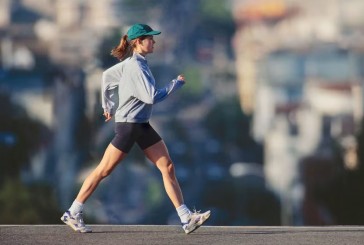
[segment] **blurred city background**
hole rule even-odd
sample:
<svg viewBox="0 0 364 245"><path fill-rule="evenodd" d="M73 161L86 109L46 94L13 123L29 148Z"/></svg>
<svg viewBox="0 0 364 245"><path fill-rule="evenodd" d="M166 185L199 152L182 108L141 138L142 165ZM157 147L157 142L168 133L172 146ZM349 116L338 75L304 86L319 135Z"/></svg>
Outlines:
<svg viewBox="0 0 364 245"><path fill-rule="evenodd" d="M185 87L155 107L151 123L163 137L171 154L187 205L198 210L213 210L209 225L364 225L364 140L363 136L364 28L364 0L142 0L0 0L0 224L55 224L73 201L85 177L99 162L113 135L113 123L105 123L102 114L100 92L102 71L119 62L109 54L133 23L147 23L154 29L161 30L163 34L156 36L155 52L147 57L159 87L182 73L188 82ZM160 174L135 146L130 154L100 186L86 204L86 223L113 224L179 224L178 217L164 190Z"/></svg>

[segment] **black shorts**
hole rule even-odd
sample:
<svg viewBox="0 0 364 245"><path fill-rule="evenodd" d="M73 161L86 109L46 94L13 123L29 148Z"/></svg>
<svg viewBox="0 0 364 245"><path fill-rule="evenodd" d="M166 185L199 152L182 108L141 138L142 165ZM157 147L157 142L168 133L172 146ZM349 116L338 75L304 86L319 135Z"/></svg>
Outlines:
<svg viewBox="0 0 364 245"><path fill-rule="evenodd" d="M153 129L149 123L137 123L115 122L115 132L116 134L111 143L115 147L123 152L128 153L131 149L135 142L139 145L139 147L143 150L153 145L161 140L161 138L157 132Z"/></svg>

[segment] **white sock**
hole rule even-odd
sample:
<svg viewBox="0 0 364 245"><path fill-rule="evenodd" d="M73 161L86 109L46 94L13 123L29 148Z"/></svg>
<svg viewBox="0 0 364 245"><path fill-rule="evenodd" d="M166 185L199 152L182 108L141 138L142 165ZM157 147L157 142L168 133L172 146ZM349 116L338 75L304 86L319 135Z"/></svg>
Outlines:
<svg viewBox="0 0 364 245"><path fill-rule="evenodd" d="M72 204L70 208L69 209L69 210L72 216L73 215L74 215L83 211L84 204L79 202L76 199Z"/></svg>
<svg viewBox="0 0 364 245"><path fill-rule="evenodd" d="M185 204L182 204L180 207L176 208L176 209L181 221L181 223L187 223L189 220L189 216L191 213L191 212Z"/></svg>

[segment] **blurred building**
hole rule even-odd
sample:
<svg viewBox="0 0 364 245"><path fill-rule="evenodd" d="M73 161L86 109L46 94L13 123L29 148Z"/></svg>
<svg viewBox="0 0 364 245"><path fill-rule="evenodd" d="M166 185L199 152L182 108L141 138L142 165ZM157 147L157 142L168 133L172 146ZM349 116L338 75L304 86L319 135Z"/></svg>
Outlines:
<svg viewBox="0 0 364 245"><path fill-rule="evenodd" d="M32 98L34 103L26 103L27 99L18 101L37 117L48 125L52 124L50 116L53 102L45 97L40 97L38 93L48 93L47 87L52 81L45 81L45 86L41 86L43 77L39 77L40 73L48 73L54 63L60 66L74 66L81 70L95 62L95 53L102 38L110 29L120 25L118 15L118 11L115 5L117 1L111 0L100 3L96 1L72 1L34 0L0 0L0 7L0 39L1 67L3 71L16 70L25 71L38 70L38 78L32 73L33 80L38 80L38 90L35 91L33 84L28 83L30 90L16 91L14 84L9 82L2 85L5 89L10 89L16 97L19 92L19 98L25 97ZM45 59L50 58L50 62Z"/></svg>
<svg viewBox="0 0 364 245"><path fill-rule="evenodd" d="M10 21L10 10L9 12L10 6L10 0L3 0L1 1L0 2L0 27L4 27L8 25L9 25Z"/></svg>
<svg viewBox="0 0 364 245"><path fill-rule="evenodd" d="M301 224L303 219L296 216L305 194L305 188L300 179L299 162L303 157L323 153L325 144L332 139L341 142L345 158L345 168L356 169L358 164L353 153L356 143L353 139L363 115L363 81L364 77L363 60L364 17L361 13L364 8L364 2L355 0L330 0L314 1L274 0L244 1L235 0L234 16L237 27L234 42L236 57L236 65L242 109L254 117L253 134L256 140L265 143L265 171L269 184L280 194L283 206L282 218L285 224Z"/></svg>
<svg viewBox="0 0 364 245"><path fill-rule="evenodd" d="M101 41L113 28L121 26L117 3L115 0L111 0L100 2L79 0L75 1L51 0L0 0L0 46L1 62L0 73L1 77L0 86L0 92L11 93L14 102L24 107L31 117L43 123L54 133L51 144L34 156L30 168L32 173L27 175L34 179L41 179L63 183L57 186L62 205L68 204L74 196L70 190L74 185L76 180L75 176L80 168L80 163L84 162L84 149L79 148L80 144L77 134L84 128L84 114L86 110L95 106L95 98L89 101L85 99L85 93L95 94L100 88L100 77L96 78L91 75L100 72L97 68L96 54ZM64 169L69 169L68 173L60 174ZM85 102L93 103L86 106ZM85 76L85 70L89 71Z"/></svg>

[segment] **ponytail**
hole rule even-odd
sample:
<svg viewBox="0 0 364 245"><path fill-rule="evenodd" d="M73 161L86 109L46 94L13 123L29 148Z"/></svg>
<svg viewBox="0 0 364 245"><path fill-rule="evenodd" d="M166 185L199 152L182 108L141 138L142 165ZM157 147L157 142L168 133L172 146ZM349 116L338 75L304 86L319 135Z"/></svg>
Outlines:
<svg viewBox="0 0 364 245"><path fill-rule="evenodd" d="M120 61L125 59L131 56L133 51L132 49L134 44L134 42L133 41L129 42L128 40L128 36L126 35L124 35L121 39L119 45L111 50L111 55L115 57Z"/></svg>

